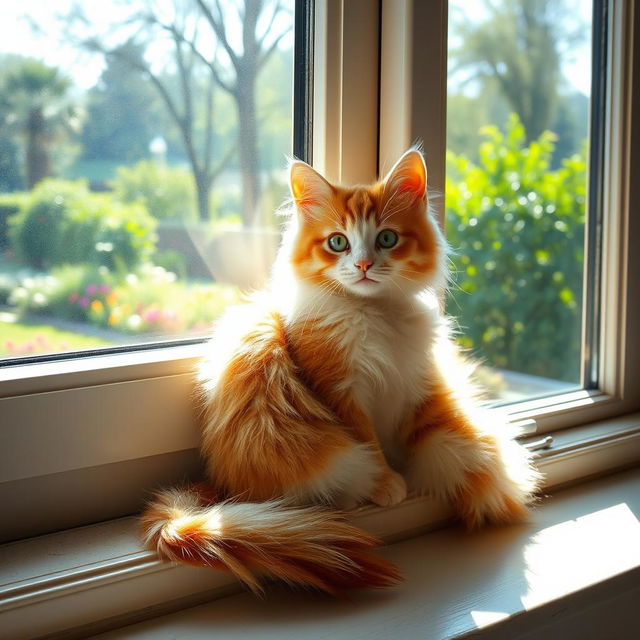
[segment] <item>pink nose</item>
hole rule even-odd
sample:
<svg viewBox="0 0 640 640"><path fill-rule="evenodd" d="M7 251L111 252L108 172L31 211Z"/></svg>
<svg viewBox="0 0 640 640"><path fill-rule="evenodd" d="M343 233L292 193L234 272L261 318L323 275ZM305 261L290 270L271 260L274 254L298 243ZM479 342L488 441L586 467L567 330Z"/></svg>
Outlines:
<svg viewBox="0 0 640 640"><path fill-rule="evenodd" d="M372 266L373 262L372 261L367 259L363 259L355 262L355 266L364 273L366 273L368 269Z"/></svg>

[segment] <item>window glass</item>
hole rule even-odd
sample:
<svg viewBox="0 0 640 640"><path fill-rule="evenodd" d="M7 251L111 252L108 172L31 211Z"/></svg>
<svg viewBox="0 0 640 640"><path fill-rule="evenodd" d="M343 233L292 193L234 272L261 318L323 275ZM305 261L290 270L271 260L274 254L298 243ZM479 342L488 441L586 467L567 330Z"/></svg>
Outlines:
<svg viewBox="0 0 640 640"><path fill-rule="evenodd" d="M446 232L455 254L451 257L454 274L446 310L458 320L460 344L481 362L477 374L494 399L508 401L567 390L580 385L585 217L586 211L589 107L591 84L591 0L451 0L449 20L446 213Z"/></svg>
<svg viewBox="0 0 640 640"><path fill-rule="evenodd" d="M202 335L225 306L238 300L240 290L262 285L275 254L280 224L274 212L286 194L285 157L292 152L293 0L151 0L57 1L25 0L4 5L0 34L0 359Z"/></svg>

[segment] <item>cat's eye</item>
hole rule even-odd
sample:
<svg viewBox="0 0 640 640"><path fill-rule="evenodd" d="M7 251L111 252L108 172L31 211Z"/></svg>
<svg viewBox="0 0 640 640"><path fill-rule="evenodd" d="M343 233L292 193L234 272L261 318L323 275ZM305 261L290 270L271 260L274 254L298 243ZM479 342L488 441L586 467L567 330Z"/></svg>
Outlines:
<svg viewBox="0 0 640 640"><path fill-rule="evenodd" d="M398 237L397 233L391 230L387 229L380 232L377 237L377 243L380 247L385 248L391 248L396 245L398 241Z"/></svg>
<svg viewBox="0 0 640 640"><path fill-rule="evenodd" d="M349 244L347 239L345 235L338 233L336 233L328 238L328 244L330 249L336 252L343 252L349 248Z"/></svg>

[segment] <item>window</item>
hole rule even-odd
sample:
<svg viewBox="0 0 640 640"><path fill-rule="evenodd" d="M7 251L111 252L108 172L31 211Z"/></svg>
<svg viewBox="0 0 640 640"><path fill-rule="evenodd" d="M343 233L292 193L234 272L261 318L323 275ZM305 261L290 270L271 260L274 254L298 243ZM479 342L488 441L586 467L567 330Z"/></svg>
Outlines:
<svg viewBox="0 0 640 640"><path fill-rule="evenodd" d="M244 9L234 2L111 2L32 3L7 7L0 34L0 82L5 99L1 114L5 164L1 183L4 225L0 261L0 293L4 307L0 321L0 358L19 358L38 354L114 347L202 336L226 306L238 300L240 290L264 283L279 242L279 219L274 213L287 191L284 157L292 151L293 1L248 3Z"/></svg>
<svg viewBox="0 0 640 640"><path fill-rule="evenodd" d="M14 538L133 513L152 486L180 481L199 471L197 448L198 440L190 399L193 365L199 353L199 344L174 344L151 350L127 350L87 357L26 363L22 360L0 369L0 475L0 494L12 527L5 523L5 538ZM314 0L313 29L303 48L308 54L313 43L313 95L306 95L313 108L313 131L306 141L313 146L313 163L335 180L366 181L385 171L399 154L417 139L424 140L431 190L445 194L447 71L447 3L390 1L363 3ZM608 32L606 43L605 156L601 174L603 187L602 300L596 307L601 323L597 386L528 400L508 406L513 421L527 422L540 433L638 409L638 386L638 324L639 257L631 249L631 241L640 231L629 211L638 206L638 147L629 144L639 121L633 96L632 5L613 1L603 5ZM444 200L432 200L437 214L445 220ZM295 8L311 5L300 1Z"/></svg>
<svg viewBox="0 0 640 640"><path fill-rule="evenodd" d="M590 105L591 86L592 0L552 2L471 2L456 0L449 3L447 138L445 205L446 234L453 248L454 276L446 309L460 323L459 343L483 362L476 374L494 399L507 401L577 389L582 386L583 334L583 312L590 319L597 312L583 294L585 230L598 219L598 203L588 196L598 185L597 164L589 182L589 112L597 119Z"/></svg>

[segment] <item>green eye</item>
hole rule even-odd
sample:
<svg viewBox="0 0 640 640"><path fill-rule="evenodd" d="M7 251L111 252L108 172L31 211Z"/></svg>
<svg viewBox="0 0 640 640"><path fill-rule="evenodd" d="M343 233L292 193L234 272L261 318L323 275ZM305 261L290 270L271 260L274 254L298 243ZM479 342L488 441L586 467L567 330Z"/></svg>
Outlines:
<svg viewBox="0 0 640 640"><path fill-rule="evenodd" d="M385 248L391 248L397 244L398 240L398 235L394 231L390 230L383 230L378 234L377 239L377 243L380 247Z"/></svg>
<svg viewBox="0 0 640 640"><path fill-rule="evenodd" d="M337 233L329 237L328 244L331 249L336 252L342 252L349 248L349 244L347 238L343 234Z"/></svg>

